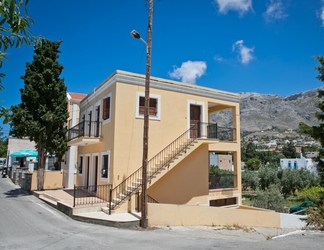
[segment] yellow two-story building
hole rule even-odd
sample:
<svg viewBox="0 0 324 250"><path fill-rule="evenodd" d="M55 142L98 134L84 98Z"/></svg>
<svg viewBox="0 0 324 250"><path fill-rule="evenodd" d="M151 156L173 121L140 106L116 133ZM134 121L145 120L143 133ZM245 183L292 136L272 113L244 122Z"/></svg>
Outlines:
<svg viewBox="0 0 324 250"><path fill-rule="evenodd" d="M239 106L239 95L204 87L158 78L150 77L149 125L147 181L147 189L148 201L163 204L215 206L241 205L240 115ZM94 193L99 192L100 185L109 185L108 204L110 211L123 212L138 211L141 197L143 142L145 76L117 70L98 86L80 102L79 123L70 125L68 135L68 145L74 149L70 157L71 161L73 152L77 152L77 161L69 163L70 168L77 168L75 185L90 188ZM232 171L226 175L226 180L221 176L209 178L210 162L209 156L211 152L231 154L233 165ZM216 122L211 122L211 114L224 111L231 112L231 124L227 126L221 126ZM66 175L74 172L66 170Z"/></svg>

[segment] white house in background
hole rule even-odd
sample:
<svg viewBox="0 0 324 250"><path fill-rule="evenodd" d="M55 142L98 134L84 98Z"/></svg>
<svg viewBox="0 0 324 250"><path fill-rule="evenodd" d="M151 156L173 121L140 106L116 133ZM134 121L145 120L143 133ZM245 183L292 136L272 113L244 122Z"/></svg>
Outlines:
<svg viewBox="0 0 324 250"><path fill-rule="evenodd" d="M301 169L303 168L311 172L311 173L315 173L317 172L316 167L316 165L311 158L306 158L301 155L303 154L300 154L300 158L282 159L280 159L280 167L283 169Z"/></svg>

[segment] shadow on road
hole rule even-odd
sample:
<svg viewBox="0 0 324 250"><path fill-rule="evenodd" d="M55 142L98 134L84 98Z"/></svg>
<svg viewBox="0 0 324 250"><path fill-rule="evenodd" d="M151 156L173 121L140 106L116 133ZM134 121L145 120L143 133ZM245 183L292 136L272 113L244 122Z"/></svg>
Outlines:
<svg viewBox="0 0 324 250"><path fill-rule="evenodd" d="M3 193L5 194L3 195L6 195L6 198L15 198L20 196L24 196L31 195L28 191L26 191L21 188L15 188L17 189L13 189Z"/></svg>

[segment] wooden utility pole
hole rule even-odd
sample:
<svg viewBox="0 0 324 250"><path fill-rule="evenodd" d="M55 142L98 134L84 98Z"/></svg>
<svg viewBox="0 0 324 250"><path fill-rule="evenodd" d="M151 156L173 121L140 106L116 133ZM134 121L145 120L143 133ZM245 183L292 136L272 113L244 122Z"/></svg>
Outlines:
<svg viewBox="0 0 324 250"><path fill-rule="evenodd" d="M152 33L152 27L153 5L153 0L148 0L149 4L148 23L148 30L147 47L146 68L145 91L145 98L144 117L143 140L143 147L142 170L142 202L141 223L141 227L146 228L147 226L147 174L148 152L148 142L149 120L149 113L150 79L151 57Z"/></svg>

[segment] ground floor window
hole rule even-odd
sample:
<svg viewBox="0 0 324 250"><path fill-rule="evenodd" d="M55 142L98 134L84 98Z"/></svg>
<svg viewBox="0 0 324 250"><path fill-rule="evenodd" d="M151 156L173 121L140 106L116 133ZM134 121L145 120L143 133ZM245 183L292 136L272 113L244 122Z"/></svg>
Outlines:
<svg viewBox="0 0 324 250"><path fill-rule="evenodd" d="M210 200L209 203L210 206L220 207L225 206L233 205L237 204L237 198L235 197L231 197L233 198L227 198L214 200Z"/></svg>
<svg viewBox="0 0 324 250"><path fill-rule="evenodd" d="M109 167L110 155L108 151L107 153L103 153L102 155L101 166L101 178L104 178L109 179Z"/></svg>

